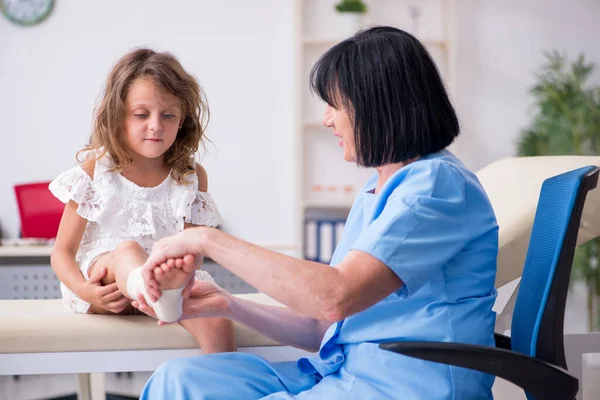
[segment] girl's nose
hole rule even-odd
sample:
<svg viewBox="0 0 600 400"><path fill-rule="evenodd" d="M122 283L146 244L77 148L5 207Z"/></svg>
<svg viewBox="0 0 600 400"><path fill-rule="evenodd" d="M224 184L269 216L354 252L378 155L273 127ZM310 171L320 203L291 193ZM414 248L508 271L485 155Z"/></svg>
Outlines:
<svg viewBox="0 0 600 400"><path fill-rule="evenodd" d="M161 116L154 116L150 118L149 128L151 131L158 132L162 131L162 123L160 117Z"/></svg>

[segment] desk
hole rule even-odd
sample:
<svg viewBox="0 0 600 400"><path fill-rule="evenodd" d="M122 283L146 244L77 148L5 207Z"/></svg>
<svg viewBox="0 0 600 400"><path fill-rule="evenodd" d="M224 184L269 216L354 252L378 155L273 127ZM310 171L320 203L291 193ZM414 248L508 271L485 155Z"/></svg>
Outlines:
<svg viewBox="0 0 600 400"><path fill-rule="evenodd" d="M0 245L0 299L55 299L61 297L60 286L60 282L54 274L50 266L50 254L52 250L52 246L44 245Z"/></svg>
<svg viewBox="0 0 600 400"><path fill-rule="evenodd" d="M27 259L31 258L35 259L46 260L49 262L50 256L53 246L45 245L0 245L0 265L1 265L2 260L13 259Z"/></svg>

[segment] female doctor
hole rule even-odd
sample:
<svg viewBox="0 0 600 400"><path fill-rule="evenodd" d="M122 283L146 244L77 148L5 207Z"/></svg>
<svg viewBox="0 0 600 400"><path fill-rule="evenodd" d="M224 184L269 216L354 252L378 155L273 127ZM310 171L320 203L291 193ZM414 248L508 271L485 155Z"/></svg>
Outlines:
<svg viewBox="0 0 600 400"><path fill-rule="evenodd" d="M342 237L329 266L268 251L212 228L194 228L158 242L144 267L144 278L151 297L161 296L153 270L170 259L181 259L187 254L207 256L265 294L284 304L286 308L262 305L239 299L208 282L197 282L188 287L183 319L220 316L239 322L279 342L319 353L296 362L270 363L253 354L223 353L170 361L162 365L148 380L141 399L429 399L491 399L492 377L479 372L402 356L377 348L380 342L402 340L457 342L493 346L496 259L498 248L498 227L489 200L474 174L446 149L459 133L459 123L435 64L423 45L408 33L389 27L374 27L360 32L328 50L315 65L310 75L311 87L327 104L323 122L339 140L344 160L377 171L364 185L351 208ZM148 314L154 315L142 298L133 304Z"/></svg>

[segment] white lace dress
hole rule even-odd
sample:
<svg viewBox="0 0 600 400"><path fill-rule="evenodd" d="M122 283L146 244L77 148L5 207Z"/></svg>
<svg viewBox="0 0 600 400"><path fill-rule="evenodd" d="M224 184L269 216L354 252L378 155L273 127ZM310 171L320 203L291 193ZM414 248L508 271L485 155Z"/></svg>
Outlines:
<svg viewBox="0 0 600 400"><path fill-rule="evenodd" d="M109 170L113 162L107 154L96 162L93 179L79 166L63 172L49 186L50 191L60 200L65 203L71 200L78 204L77 213L88 221L85 231L76 256L76 261L84 277L88 280L88 268L101 254L111 251L121 242L131 240L138 242L149 253L154 243L160 239L181 232L184 228L184 221L191 224L216 227L220 222L218 210L209 193L198 191L198 180L195 173L186 177L189 184L180 186L170 174L160 185L150 188L140 187L117 172ZM63 284L61 284L63 303L69 309L77 313L87 313L90 304L80 298ZM207 272L200 270L195 276L202 280L213 280Z"/></svg>

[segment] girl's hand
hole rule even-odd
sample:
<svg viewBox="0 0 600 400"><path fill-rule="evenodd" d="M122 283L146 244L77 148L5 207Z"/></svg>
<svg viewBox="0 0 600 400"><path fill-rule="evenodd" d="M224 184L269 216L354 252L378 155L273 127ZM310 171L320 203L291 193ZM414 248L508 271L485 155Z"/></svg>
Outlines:
<svg viewBox="0 0 600 400"><path fill-rule="evenodd" d="M122 312L129 303L129 299L124 296L120 291L116 283L116 282L102 287L101 281L105 277L107 272L106 268L102 268L91 276L80 287L77 293L81 299L89 303L94 306L116 314Z"/></svg>
<svg viewBox="0 0 600 400"><path fill-rule="evenodd" d="M231 305L231 294L218 286L210 282L195 280L190 290L189 297L184 299L183 304L183 314L179 321L183 320L204 317L228 317ZM133 306L151 317L156 318L156 314L153 310L146 302L142 294L137 299L132 302ZM158 321L158 325L167 325L168 323L162 321Z"/></svg>
<svg viewBox="0 0 600 400"><path fill-rule="evenodd" d="M150 255L142 269L142 275L147 293L154 302L161 296L159 284L154 275L154 268L158 267L170 259L182 259L185 255L190 254L200 258L204 256L202 243L203 233L208 230L215 228L198 227L187 229L175 235L159 240L153 247Z"/></svg>

